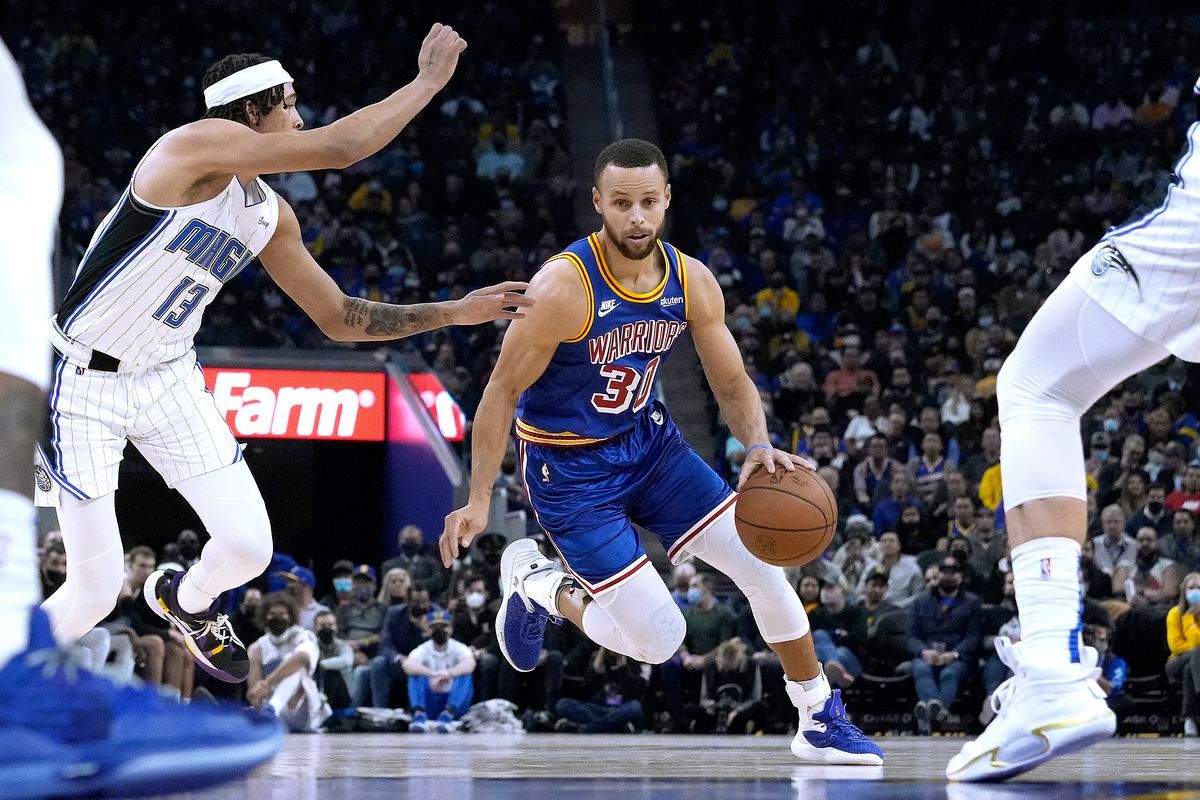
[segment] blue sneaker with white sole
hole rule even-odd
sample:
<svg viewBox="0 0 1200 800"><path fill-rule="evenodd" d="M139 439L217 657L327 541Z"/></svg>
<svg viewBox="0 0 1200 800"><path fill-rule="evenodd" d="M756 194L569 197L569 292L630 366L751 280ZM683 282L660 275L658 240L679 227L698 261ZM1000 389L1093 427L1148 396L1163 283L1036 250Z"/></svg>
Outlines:
<svg viewBox="0 0 1200 800"><path fill-rule="evenodd" d="M0 672L0 776L0 799L94 796L143 796L198 789L241 778L278 752L287 734L278 721L254 712L203 705L186 705L166 699L150 686L119 684L81 668L69 653L56 647L44 614L35 609L28 650L14 657Z"/></svg>
<svg viewBox="0 0 1200 800"><path fill-rule="evenodd" d="M567 574L555 569L555 563L544 557L533 540L521 539L510 543L504 550L501 561L501 603L498 609L495 628L500 651L516 671L528 673L537 667L542 649L546 622L561 624L562 618L557 609L556 596L562 585L571 580Z"/></svg>
<svg viewBox="0 0 1200 800"><path fill-rule="evenodd" d="M409 732L416 733L427 733L429 726L429 721L426 712L422 711L416 711L413 715L409 727Z"/></svg>
<svg viewBox="0 0 1200 800"><path fill-rule="evenodd" d="M797 682L787 681L787 691L800 713L799 729L791 744L791 750L796 757L806 763L836 765L881 766L884 759L882 750L848 719L839 690L830 691L822 675L822 685L808 692L804 691Z"/></svg>

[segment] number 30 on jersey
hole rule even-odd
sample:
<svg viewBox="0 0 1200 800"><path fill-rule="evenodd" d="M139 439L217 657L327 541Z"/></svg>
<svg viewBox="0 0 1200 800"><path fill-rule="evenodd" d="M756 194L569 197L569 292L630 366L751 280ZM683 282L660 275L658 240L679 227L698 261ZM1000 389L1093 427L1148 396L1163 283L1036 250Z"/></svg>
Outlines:
<svg viewBox="0 0 1200 800"><path fill-rule="evenodd" d="M594 393L591 400L593 406L599 413L612 414L623 413L631 408L636 413L643 409L651 398L654 382L661 358L657 356L648 362L644 372L628 366L611 364L600 367L600 375L608 379L605 393Z"/></svg>

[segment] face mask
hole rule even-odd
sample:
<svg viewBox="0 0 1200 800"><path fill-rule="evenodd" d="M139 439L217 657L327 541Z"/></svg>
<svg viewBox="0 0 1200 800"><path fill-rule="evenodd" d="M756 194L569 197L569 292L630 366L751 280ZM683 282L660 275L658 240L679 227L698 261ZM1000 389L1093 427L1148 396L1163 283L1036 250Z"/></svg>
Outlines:
<svg viewBox="0 0 1200 800"><path fill-rule="evenodd" d="M1168 386L1171 391L1179 391L1183 385L1181 381L1174 381L1168 380Z"/></svg>
<svg viewBox="0 0 1200 800"><path fill-rule="evenodd" d="M433 630L431 638L436 645L445 645L449 638L449 632L444 627L440 627Z"/></svg>
<svg viewBox="0 0 1200 800"><path fill-rule="evenodd" d="M1186 599L1189 605L1200 605L1200 588L1186 590Z"/></svg>
<svg viewBox="0 0 1200 800"><path fill-rule="evenodd" d="M362 603L368 602L371 598L373 593L369 588L361 588L355 591L354 596L355 600Z"/></svg>
<svg viewBox="0 0 1200 800"><path fill-rule="evenodd" d="M333 628L323 628L317 631L317 636L321 644L330 645L334 640L335 636Z"/></svg>
<svg viewBox="0 0 1200 800"><path fill-rule="evenodd" d="M950 594L957 590L959 585L957 580L941 580L938 585L943 593Z"/></svg>
<svg viewBox="0 0 1200 800"><path fill-rule="evenodd" d="M415 606L410 609L410 614L415 620L425 616L430 610L428 607L423 607Z"/></svg>
<svg viewBox="0 0 1200 800"><path fill-rule="evenodd" d="M65 583L66 575L65 573L47 571L45 574L46 583L50 586L57 588L61 586Z"/></svg>
<svg viewBox="0 0 1200 800"><path fill-rule="evenodd" d="M269 617L266 622L268 631L275 636L280 636L290 627L290 623L287 618L275 617Z"/></svg>
<svg viewBox="0 0 1200 800"><path fill-rule="evenodd" d="M474 610L482 608L485 603L486 598L484 594L480 592L471 592L466 595L465 601L468 608Z"/></svg>
<svg viewBox="0 0 1200 800"><path fill-rule="evenodd" d="M1119 429L1119 424L1117 420L1111 419L1105 419L1103 422L1103 429L1109 433L1116 433Z"/></svg>
<svg viewBox="0 0 1200 800"><path fill-rule="evenodd" d="M1098 461L1103 462L1107 460L1109 453L1108 449L1098 449L1093 451L1093 455Z"/></svg>
<svg viewBox="0 0 1200 800"><path fill-rule="evenodd" d="M1164 504L1159 502L1149 502L1147 505L1147 509L1151 514L1156 516L1160 514L1163 510Z"/></svg>
<svg viewBox="0 0 1200 800"><path fill-rule="evenodd" d="M1149 456L1149 462L1152 464L1157 466L1162 464L1164 460L1163 454L1158 452L1152 452Z"/></svg>
<svg viewBox="0 0 1200 800"><path fill-rule="evenodd" d="M181 556L187 559L191 559L195 558L199 555L200 549L197 544L187 543L189 544L181 545L179 551Z"/></svg>
<svg viewBox="0 0 1200 800"><path fill-rule="evenodd" d="M420 542L410 540L402 543L401 545L401 549L404 554L411 557L419 552L421 546Z"/></svg>
<svg viewBox="0 0 1200 800"><path fill-rule="evenodd" d="M335 578L333 581L333 585L336 592L341 593L346 593L351 591L352 587L352 579L347 577L348 578Z"/></svg>
<svg viewBox="0 0 1200 800"><path fill-rule="evenodd" d="M690 588L687 593L687 600L690 605L696 605L700 603L703 597L702 589L697 588Z"/></svg>

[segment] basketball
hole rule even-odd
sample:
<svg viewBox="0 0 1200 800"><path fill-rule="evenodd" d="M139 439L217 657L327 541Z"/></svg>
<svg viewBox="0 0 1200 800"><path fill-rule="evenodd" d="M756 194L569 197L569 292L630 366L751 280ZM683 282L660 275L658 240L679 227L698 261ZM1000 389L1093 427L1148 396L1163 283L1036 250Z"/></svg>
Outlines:
<svg viewBox="0 0 1200 800"><path fill-rule="evenodd" d="M833 538L838 518L837 506L832 492L824 480L814 472L799 468L790 472L777 465L775 474L771 474L761 467L748 479L735 504L735 523L740 538L750 552L766 563L784 567L800 566L812 562L821 556Z"/></svg>

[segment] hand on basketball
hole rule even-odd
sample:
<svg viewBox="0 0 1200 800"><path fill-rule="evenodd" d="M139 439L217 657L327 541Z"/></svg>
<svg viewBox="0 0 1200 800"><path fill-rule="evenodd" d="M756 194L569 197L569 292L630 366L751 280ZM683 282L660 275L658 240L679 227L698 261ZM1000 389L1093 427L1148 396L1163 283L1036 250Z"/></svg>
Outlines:
<svg viewBox="0 0 1200 800"><path fill-rule="evenodd" d="M467 43L451 27L436 22L423 42L418 56L419 78L429 81L438 90L442 89L454 74L459 56L467 48Z"/></svg>
<svg viewBox="0 0 1200 800"><path fill-rule="evenodd" d="M475 325L499 319L522 319L525 315L521 309L532 306L535 301L519 293L528 288L528 283L511 281L475 290L453 303L451 312L453 324L464 325Z"/></svg>
<svg viewBox="0 0 1200 800"><path fill-rule="evenodd" d="M748 479L760 467L765 468L767 472L774 474L778 465L789 471L794 471L797 467L811 471L815 471L815 466L805 458L776 448L756 446L748 449L741 469L736 490L740 491Z"/></svg>
<svg viewBox="0 0 1200 800"><path fill-rule="evenodd" d="M471 504L454 511L445 517L444 529L439 541L439 549L444 567L450 568L461 549L466 549L477 535L483 531L487 523L489 510L486 506L481 508Z"/></svg>

